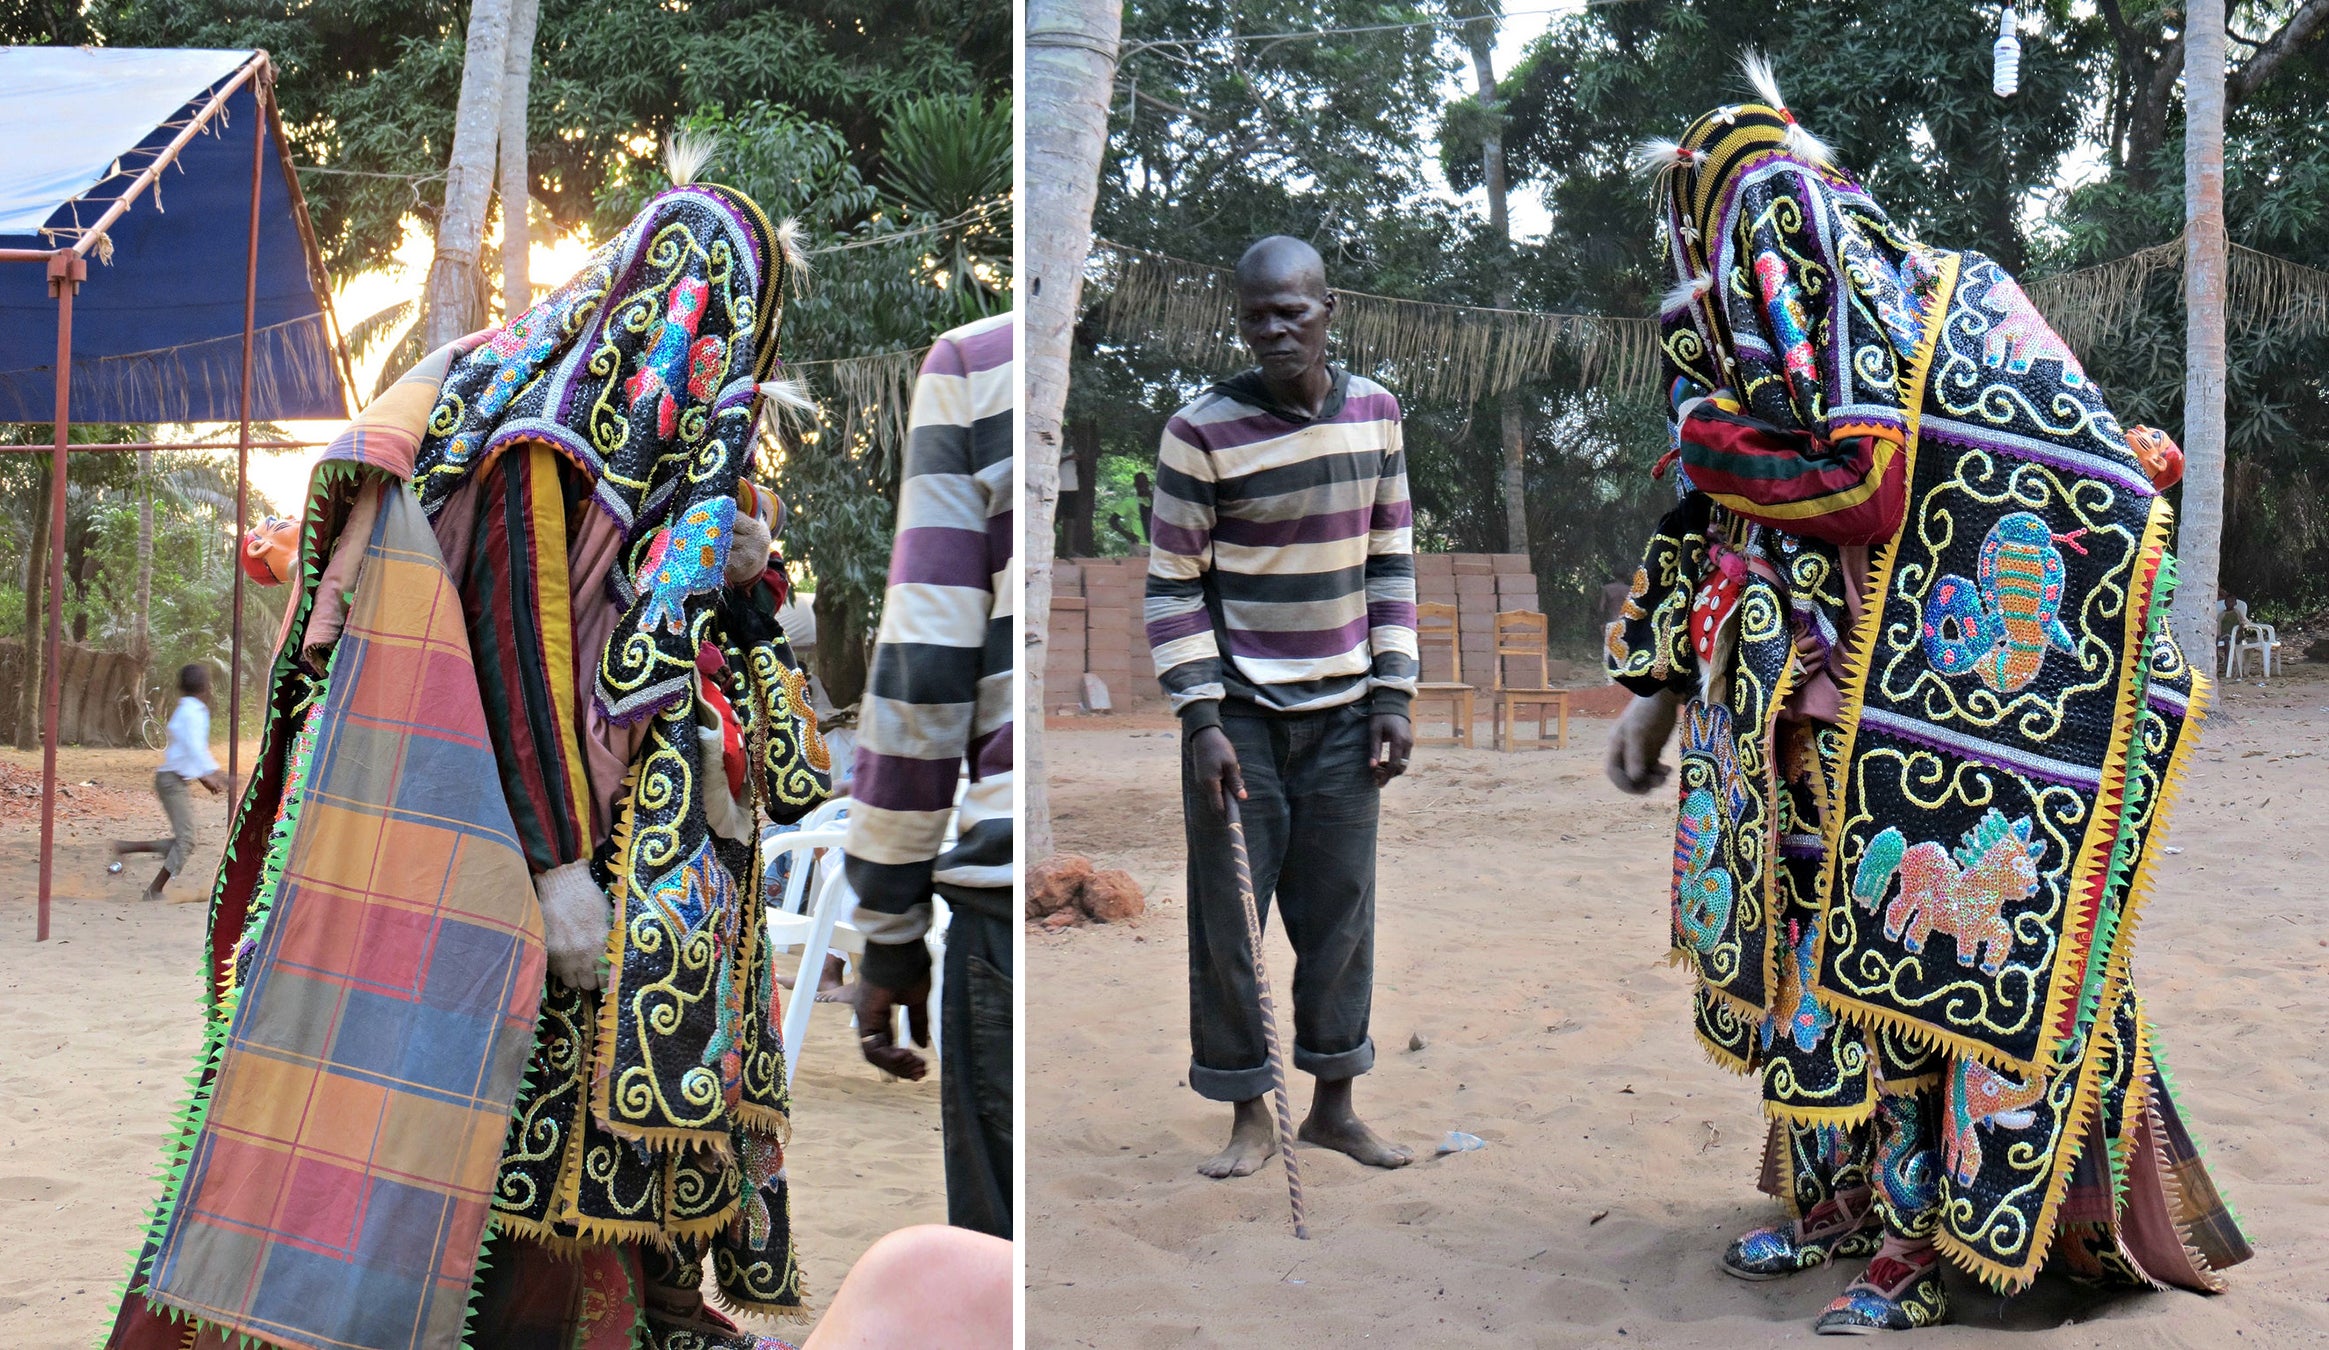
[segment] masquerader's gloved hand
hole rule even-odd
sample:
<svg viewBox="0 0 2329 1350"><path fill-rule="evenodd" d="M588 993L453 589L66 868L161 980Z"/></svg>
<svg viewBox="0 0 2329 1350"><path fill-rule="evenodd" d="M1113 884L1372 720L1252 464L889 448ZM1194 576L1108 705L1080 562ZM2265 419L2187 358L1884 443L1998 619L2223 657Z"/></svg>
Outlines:
<svg viewBox="0 0 2329 1350"><path fill-rule="evenodd" d="M743 586L757 580L766 572L772 548L772 538L768 525L755 515L740 513L734 518L732 540L724 571L724 581L729 587Z"/></svg>
<svg viewBox="0 0 2329 1350"><path fill-rule="evenodd" d="M607 972L606 949L614 921L613 903L592 878L587 862L577 861L551 869L533 878L542 911L550 970L562 983L579 990L603 989Z"/></svg>
<svg viewBox="0 0 2329 1350"><path fill-rule="evenodd" d="M1644 795L1663 783L1672 771L1661 759L1662 752L1674 729L1681 700L1668 690L1649 696L1637 696L1622 715L1612 731L1605 767L1611 781L1621 790L1634 795Z"/></svg>

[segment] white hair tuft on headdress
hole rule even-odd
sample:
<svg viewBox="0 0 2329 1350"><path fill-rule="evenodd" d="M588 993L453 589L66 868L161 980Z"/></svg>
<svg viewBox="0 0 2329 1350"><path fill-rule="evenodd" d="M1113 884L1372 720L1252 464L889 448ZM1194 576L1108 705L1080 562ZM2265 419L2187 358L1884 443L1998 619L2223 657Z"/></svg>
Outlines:
<svg viewBox="0 0 2329 1350"><path fill-rule="evenodd" d="M684 131L666 138L663 146L666 171L673 186L682 187L692 185L719 149L716 137Z"/></svg>
<svg viewBox="0 0 2329 1350"><path fill-rule="evenodd" d="M1638 143L1630 154L1630 165L1637 176L1654 180L1667 172L1690 162L1691 153L1674 140L1666 138L1651 138Z"/></svg>
<svg viewBox="0 0 2329 1350"><path fill-rule="evenodd" d="M777 226L775 237L796 295L805 294L805 285L812 268L809 256L801 242L802 227L797 219L788 217Z"/></svg>
<svg viewBox="0 0 2329 1350"><path fill-rule="evenodd" d="M1824 164L1833 164L1832 153L1824 142L1800 124L1788 108L1769 60L1759 51L1750 50L1741 57L1741 66L1749 81L1766 104L1781 113L1788 125L1786 136L1788 149L1799 158Z"/></svg>
<svg viewBox="0 0 2329 1350"><path fill-rule="evenodd" d="M1750 50L1741 57L1741 67L1747 78L1764 103L1777 110L1785 111L1787 106L1768 58L1758 50Z"/></svg>
<svg viewBox="0 0 2329 1350"><path fill-rule="evenodd" d="M1659 311L1661 317L1685 309L1707 293L1712 287L1712 276L1704 273L1679 281L1665 292L1660 302Z"/></svg>
<svg viewBox="0 0 2329 1350"><path fill-rule="evenodd" d="M779 432L787 422L804 426L815 422L819 407L804 381L793 378L777 378L758 383L755 388L760 397L760 427Z"/></svg>
<svg viewBox="0 0 2329 1350"><path fill-rule="evenodd" d="M755 389L770 404L789 411L812 415L816 412L818 406L805 383L797 379L783 378L760 382Z"/></svg>

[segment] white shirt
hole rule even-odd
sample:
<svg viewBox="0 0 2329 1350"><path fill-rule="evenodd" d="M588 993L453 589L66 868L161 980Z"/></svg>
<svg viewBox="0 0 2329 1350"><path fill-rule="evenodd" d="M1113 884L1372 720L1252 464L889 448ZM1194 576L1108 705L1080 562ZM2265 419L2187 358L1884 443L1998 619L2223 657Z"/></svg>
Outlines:
<svg viewBox="0 0 2329 1350"><path fill-rule="evenodd" d="M181 698L168 723L169 743L161 769L190 780L202 778L218 771L219 766L209 751L210 715L207 706L199 699L189 696Z"/></svg>

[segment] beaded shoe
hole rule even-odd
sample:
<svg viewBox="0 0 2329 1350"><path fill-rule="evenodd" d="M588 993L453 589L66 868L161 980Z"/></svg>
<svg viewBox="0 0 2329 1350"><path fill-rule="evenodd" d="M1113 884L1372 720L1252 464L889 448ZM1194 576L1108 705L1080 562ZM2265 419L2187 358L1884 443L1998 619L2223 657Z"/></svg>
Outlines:
<svg viewBox="0 0 2329 1350"><path fill-rule="evenodd" d="M1805 1271L1833 1260L1867 1256L1877 1251L1882 1236L1865 1190L1852 1195L1832 1198L1811 1210L1803 1219L1786 1221L1753 1229L1734 1240L1719 1259L1723 1270L1734 1277L1752 1281L1772 1280Z"/></svg>
<svg viewBox="0 0 2329 1350"><path fill-rule="evenodd" d="M1814 1331L1822 1335L1868 1335L1933 1326L1947 1320L1948 1300L1939 1259L1928 1244L1915 1248L1896 1241L1887 1241L1862 1275L1814 1321Z"/></svg>

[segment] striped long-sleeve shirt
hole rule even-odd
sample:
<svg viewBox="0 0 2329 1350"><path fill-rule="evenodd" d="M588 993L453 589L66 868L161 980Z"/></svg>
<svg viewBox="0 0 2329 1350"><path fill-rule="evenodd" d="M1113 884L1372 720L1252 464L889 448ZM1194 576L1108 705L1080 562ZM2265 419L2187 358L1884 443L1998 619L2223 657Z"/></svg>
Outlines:
<svg viewBox="0 0 2329 1350"><path fill-rule="evenodd" d="M858 898L857 923L870 942L867 977L885 985L880 948L920 950L934 888L954 905L1009 918L1013 853L1013 619L1018 594L1012 441L1014 316L1006 314L950 331L939 338L922 366L914 398L885 604L860 719L847 840L847 877ZM948 821L959 824L958 841L940 854ZM957 808L956 789L966 763L970 779Z"/></svg>
<svg viewBox="0 0 2329 1350"><path fill-rule="evenodd" d="M1412 525L1398 401L1379 385L1335 367L1330 392L1315 418L1276 406L1257 371L1215 384L1169 421L1160 448L1144 618L1159 680L1188 731L1217 723L1224 697L1284 713L1322 709L1371 697L1374 711L1407 714L1417 679Z"/></svg>

